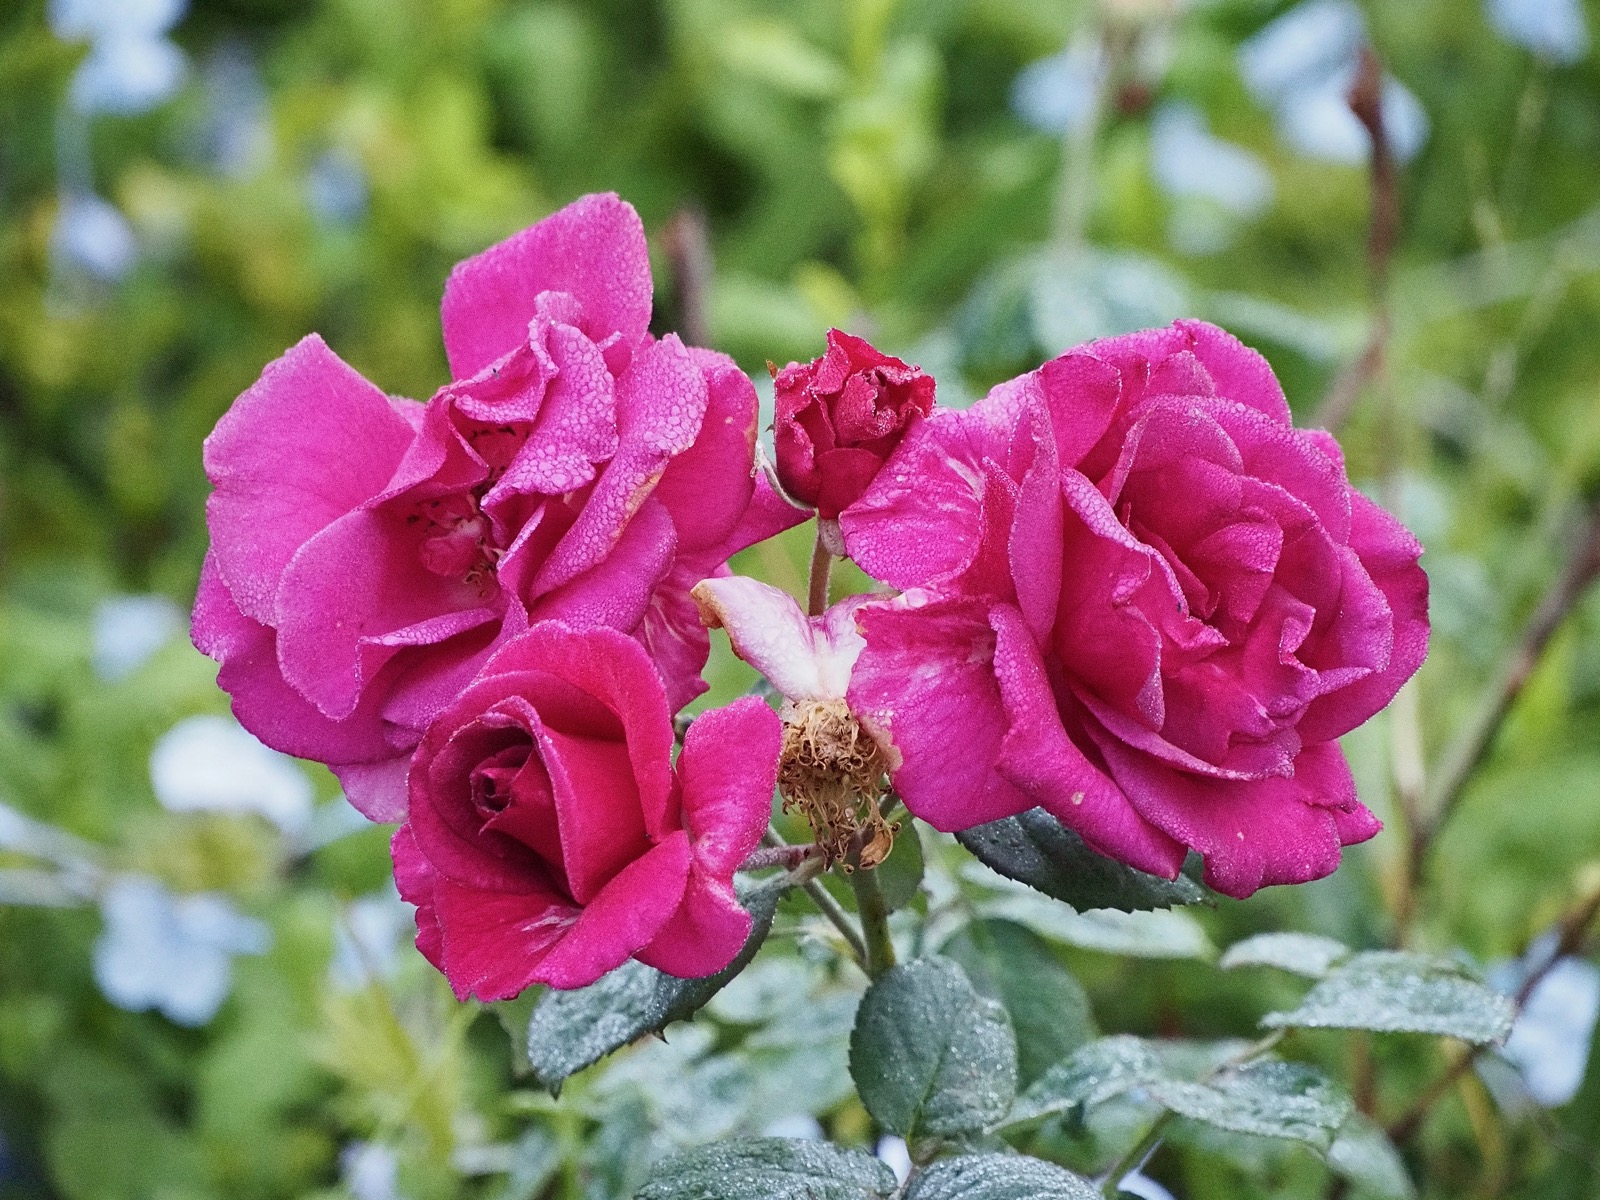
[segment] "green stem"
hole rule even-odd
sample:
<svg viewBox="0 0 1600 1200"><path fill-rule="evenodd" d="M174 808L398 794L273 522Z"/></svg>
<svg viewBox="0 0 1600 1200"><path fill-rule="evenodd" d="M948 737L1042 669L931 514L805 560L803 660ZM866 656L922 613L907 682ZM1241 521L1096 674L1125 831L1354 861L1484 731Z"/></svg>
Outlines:
<svg viewBox="0 0 1600 1200"><path fill-rule="evenodd" d="M819 528L811 562L808 592L808 615L817 616L823 614L828 607L829 585L833 555L825 545Z"/></svg>
<svg viewBox="0 0 1600 1200"><path fill-rule="evenodd" d="M846 911L826 890L818 879L810 878L799 884L822 915L835 926L848 945L857 963L865 972L869 958L867 945ZM771 847L783 847L787 845L774 827L770 827L762 842Z"/></svg>
<svg viewBox="0 0 1600 1200"><path fill-rule="evenodd" d="M864 966L869 978L875 980L895 965L895 955L888 927L888 910L874 869L858 868L849 876L857 898L857 908L866 945L866 957Z"/></svg>

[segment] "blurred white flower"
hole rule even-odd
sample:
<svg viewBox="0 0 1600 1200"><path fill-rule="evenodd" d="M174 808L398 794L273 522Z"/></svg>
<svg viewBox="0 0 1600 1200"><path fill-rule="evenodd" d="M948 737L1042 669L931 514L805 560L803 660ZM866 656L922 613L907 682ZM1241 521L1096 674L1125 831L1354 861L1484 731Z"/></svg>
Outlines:
<svg viewBox="0 0 1600 1200"><path fill-rule="evenodd" d="M185 628L185 615L180 607L168 597L154 594L115 596L101 603L94 613L91 630L91 664L96 676L106 680L120 680L132 674Z"/></svg>
<svg viewBox="0 0 1600 1200"><path fill-rule="evenodd" d="M171 30L183 16L187 6L187 0L49 0L48 19L53 32L62 39L94 40L120 36L159 36Z"/></svg>
<svg viewBox="0 0 1600 1200"><path fill-rule="evenodd" d="M1569 956L1558 961L1534 988L1501 1053L1519 1069L1529 1095L1539 1104L1551 1108L1566 1104L1577 1094L1586 1072L1588 1052L1600 1011L1600 968L1582 959Z"/></svg>
<svg viewBox="0 0 1600 1200"><path fill-rule="evenodd" d="M74 74L69 93L72 104L80 112L131 115L147 111L169 98L182 83L188 66L182 50L164 36L183 16L188 0L50 0L49 19L53 32L63 40L91 42L91 50Z"/></svg>
<svg viewBox="0 0 1600 1200"><path fill-rule="evenodd" d="M51 239L52 254L57 261L105 281L114 281L121 278L132 268L138 257L138 246L130 226L117 207L88 191L67 191L62 197Z"/></svg>
<svg viewBox="0 0 1600 1200"><path fill-rule="evenodd" d="M354 1200L399 1200L398 1181L398 1157L393 1149L376 1142L353 1142L346 1145L340 1153L341 1181Z"/></svg>
<svg viewBox="0 0 1600 1200"><path fill-rule="evenodd" d="M1080 37L1059 54L1028 64L1015 78L1011 95L1011 106L1021 119L1041 131L1056 134L1078 130L1093 118L1097 95L1105 67L1101 50L1097 39Z"/></svg>
<svg viewBox="0 0 1600 1200"><path fill-rule="evenodd" d="M208 715L185 718L161 737L150 755L151 786L163 806L174 812L208 811L260 813L291 837L303 834L311 822L314 795L310 781L289 757L267 748L229 717Z"/></svg>
<svg viewBox="0 0 1600 1200"><path fill-rule="evenodd" d="M270 945L270 932L262 922L241 915L224 896L209 893L176 897L154 879L130 875L113 881L100 900L105 926L93 949L94 977L107 999L130 1012L157 1009L174 1022L191 1027L205 1024L215 1015L231 989L233 956L264 953Z"/></svg>
<svg viewBox="0 0 1600 1200"><path fill-rule="evenodd" d="M365 215L368 201L367 176L359 160L343 149L336 148L323 153L312 165L306 176L307 199L313 214L326 224L340 226L354 225Z"/></svg>
<svg viewBox="0 0 1600 1200"><path fill-rule="evenodd" d="M907 1144L900 1136L890 1135L881 1138L875 1147L874 1154L891 1168L898 1182L903 1184L911 1174L912 1164Z"/></svg>
<svg viewBox="0 0 1600 1200"><path fill-rule="evenodd" d="M808 1114L794 1114L773 1120L760 1133L765 1137L776 1137L800 1140L822 1140L825 1136L825 1131L815 1117Z"/></svg>
<svg viewBox="0 0 1600 1200"><path fill-rule="evenodd" d="M1579 61L1587 55L1590 43L1586 17L1580 0L1486 0L1487 16L1492 26L1504 37L1556 63L1569 64Z"/></svg>
<svg viewBox="0 0 1600 1200"><path fill-rule="evenodd" d="M1203 114L1191 104L1169 103L1157 109L1151 119L1151 171L1158 186L1170 196L1208 199L1241 218L1255 217L1271 205L1275 190L1272 175L1260 158L1246 148L1211 135Z"/></svg>
<svg viewBox="0 0 1600 1200"><path fill-rule="evenodd" d="M1367 134L1344 98L1357 70L1359 50L1366 38L1366 19L1353 0L1306 0L1266 25L1239 48L1237 62L1246 86L1260 103L1274 110L1281 138L1306 157L1353 164L1365 161L1369 147ZM1430 124L1420 102L1397 80L1386 74L1382 84L1381 107L1386 135L1396 156L1404 162L1415 156L1426 140Z"/></svg>
<svg viewBox="0 0 1600 1200"><path fill-rule="evenodd" d="M234 179L250 178L267 165L272 156L272 141L267 92L248 46L240 41L226 41L209 55L203 67L202 84L206 99L205 114L199 134L201 152L221 174Z"/></svg>

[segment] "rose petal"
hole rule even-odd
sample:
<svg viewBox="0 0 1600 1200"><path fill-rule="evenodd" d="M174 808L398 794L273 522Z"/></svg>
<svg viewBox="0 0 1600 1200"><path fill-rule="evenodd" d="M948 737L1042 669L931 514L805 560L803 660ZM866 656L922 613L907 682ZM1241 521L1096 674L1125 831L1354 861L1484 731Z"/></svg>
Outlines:
<svg viewBox="0 0 1600 1200"><path fill-rule="evenodd" d="M615 334L629 351L645 336L651 313L652 284L643 226L633 208L612 193L585 196L520 233L457 265L446 284L442 306L444 337L452 375L466 379L526 339L529 324L537 314L536 300L541 292L567 292L578 301L578 326L597 345Z"/></svg>
<svg viewBox="0 0 1600 1200"><path fill-rule="evenodd" d="M722 708L703 713L690 725L676 769L682 784L682 816L690 837L697 870L725 883L759 845L770 820L783 729L776 714L758 697L744 697Z"/></svg>

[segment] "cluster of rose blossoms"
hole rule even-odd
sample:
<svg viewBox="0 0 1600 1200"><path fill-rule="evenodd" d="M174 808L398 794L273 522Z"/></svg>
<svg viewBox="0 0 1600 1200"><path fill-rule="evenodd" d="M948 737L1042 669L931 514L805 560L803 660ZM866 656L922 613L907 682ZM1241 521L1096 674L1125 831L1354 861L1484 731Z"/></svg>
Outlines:
<svg viewBox="0 0 1600 1200"><path fill-rule="evenodd" d="M776 783L822 827L851 817L827 787L843 778L875 817L885 775L912 814L948 832L1042 807L1100 853L1168 879L1197 850L1209 885L1234 897L1331 873L1344 846L1376 833L1335 739L1377 713L1424 659L1427 587L1414 537L1350 485L1333 437L1297 429L1266 360L1217 328L1195 321L1083 345L1001 386L968 410L935 410L932 378L835 330L821 359L776 374L776 487L756 465L757 393L728 357L648 333L653 289L642 223L622 200L588 196L454 269L442 299L443 335L453 378L427 404L386 396L311 335L269 366L221 419L205 446L211 541L193 614L194 642L215 659L239 720L271 747L328 764L368 818L401 823L391 844L400 894L417 906L418 946L463 997L506 998L534 983L581 987L632 957L679 977L713 974L734 959L752 925L731 884L766 832ZM729 556L816 512L823 550L849 556L884 587L810 617L777 588L728 574ZM673 716L697 695L716 625L786 698L782 717L754 695L698 716L677 747Z"/></svg>

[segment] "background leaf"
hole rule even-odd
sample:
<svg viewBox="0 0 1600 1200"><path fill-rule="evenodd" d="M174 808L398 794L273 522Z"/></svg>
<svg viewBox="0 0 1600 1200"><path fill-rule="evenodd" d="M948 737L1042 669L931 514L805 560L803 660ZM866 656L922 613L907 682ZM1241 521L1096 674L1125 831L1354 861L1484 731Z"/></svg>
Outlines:
<svg viewBox="0 0 1600 1200"><path fill-rule="evenodd" d="M1100 1192L1087 1181L1058 1166L1022 1155L986 1154L964 1156L936 1162L915 1177L905 1194L905 1200L1097 1200Z"/></svg>
<svg viewBox="0 0 1600 1200"><path fill-rule="evenodd" d="M1516 1012L1510 999L1491 990L1461 965L1448 959L1400 951L1369 951L1355 955L1316 985L1293 1011L1269 1013L1261 1022L1266 1027L1336 1028L1436 1034L1479 1044L1499 1043L1509 1032Z"/></svg>
<svg viewBox="0 0 1600 1200"><path fill-rule="evenodd" d="M883 1162L862 1152L817 1141L763 1138L719 1143L678 1155L657 1166L637 1196L637 1200L808 1200L866 1200L889 1196L898 1185L892 1172Z"/></svg>
<svg viewBox="0 0 1600 1200"><path fill-rule="evenodd" d="M1218 965L1224 969L1246 966L1269 966L1314 979L1324 978L1334 965L1349 957L1351 949L1335 939L1313 934L1272 932L1256 935L1233 944L1223 953Z"/></svg>

